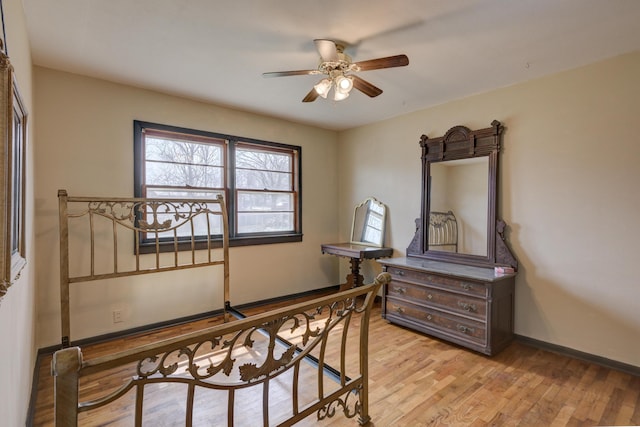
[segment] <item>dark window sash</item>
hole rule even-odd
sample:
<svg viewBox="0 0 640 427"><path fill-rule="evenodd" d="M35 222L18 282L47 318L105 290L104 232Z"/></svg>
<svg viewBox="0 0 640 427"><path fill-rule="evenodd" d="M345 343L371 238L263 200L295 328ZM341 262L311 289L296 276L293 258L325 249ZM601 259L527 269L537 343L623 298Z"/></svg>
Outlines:
<svg viewBox="0 0 640 427"><path fill-rule="evenodd" d="M256 245L301 242L303 237L302 233L295 233L285 234L284 233L272 235L243 235L229 238L229 247L238 247ZM157 252L155 240L150 239L140 243L139 254L153 254ZM158 245L158 250L162 253L172 253L176 250L172 239L171 241L160 241ZM177 243L178 251L190 251L192 248L191 240L182 240ZM207 248L207 243L205 239L195 241L194 246L194 250L202 250ZM220 238L211 239L211 247L218 248L222 247L222 242Z"/></svg>

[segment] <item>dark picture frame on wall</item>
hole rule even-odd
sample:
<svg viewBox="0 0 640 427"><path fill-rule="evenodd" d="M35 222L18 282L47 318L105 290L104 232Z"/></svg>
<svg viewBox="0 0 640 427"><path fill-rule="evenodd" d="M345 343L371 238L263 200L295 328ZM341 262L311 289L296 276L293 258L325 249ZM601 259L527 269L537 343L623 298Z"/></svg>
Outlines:
<svg viewBox="0 0 640 427"><path fill-rule="evenodd" d="M0 158L2 159L0 175L0 303L7 292L9 288L19 277L26 263L25 232L25 156L27 136L27 119L28 115L18 89L15 78L14 71L7 54L5 40L2 39L0 49ZM0 13L3 5L0 1ZM3 37L5 36L3 23Z"/></svg>

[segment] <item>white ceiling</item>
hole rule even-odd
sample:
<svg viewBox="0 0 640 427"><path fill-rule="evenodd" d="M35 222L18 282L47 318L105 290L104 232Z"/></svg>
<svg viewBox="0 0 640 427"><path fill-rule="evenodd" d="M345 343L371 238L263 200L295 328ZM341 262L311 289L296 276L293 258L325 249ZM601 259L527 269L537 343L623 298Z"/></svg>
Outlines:
<svg viewBox="0 0 640 427"><path fill-rule="evenodd" d="M326 128L339 130L367 124L474 94L484 92L640 49L640 0L228 0L23 0L34 63L41 66L109 80ZM409 55L410 66L363 72L359 75L385 91L375 99L355 91L348 99L339 102L318 98L313 104L300 102L320 76L261 77L262 72L317 68L319 58L312 40L318 38L339 39L352 45L345 50L357 61L401 54ZM11 55L11 40L6 41Z"/></svg>

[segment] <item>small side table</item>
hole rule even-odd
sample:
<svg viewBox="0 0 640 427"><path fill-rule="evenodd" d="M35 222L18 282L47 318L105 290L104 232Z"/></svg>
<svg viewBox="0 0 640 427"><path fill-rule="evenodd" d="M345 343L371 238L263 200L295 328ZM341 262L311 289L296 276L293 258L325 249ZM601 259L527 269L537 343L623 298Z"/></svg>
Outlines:
<svg viewBox="0 0 640 427"><path fill-rule="evenodd" d="M392 256L393 252L393 248L378 247L349 243L339 243L335 244L322 244L321 249L323 254L327 254L350 258L351 268L351 273L346 276L346 283L340 285L340 291L363 285L364 278L360 273L360 262L364 259L375 259Z"/></svg>

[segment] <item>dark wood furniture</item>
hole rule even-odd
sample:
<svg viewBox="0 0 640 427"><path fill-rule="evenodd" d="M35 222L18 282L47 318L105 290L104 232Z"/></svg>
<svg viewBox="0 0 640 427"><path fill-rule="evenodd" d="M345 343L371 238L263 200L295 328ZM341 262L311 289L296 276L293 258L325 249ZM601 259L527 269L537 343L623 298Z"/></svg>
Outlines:
<svg viewBox="0 0 640 427"><path fill-rule="evenodd" d="M376 259L384 257L389 257L393 254L393 249L389 248L370 246L351 243L337 243L335 244L321 244L321 250L323 254L329 254L349 258L351 265L351 273L347 275L346 282L340 285L340 290L343 290L363 285L363 277L360 273L360 264L363 259Z"/></svg>
<svg viewBox="0 0 640 427"><path fill-rule="evenodd" d="M493 120L491 127L473 131L464 126L454 126L442 137L430 139L424 134L420 139L422 166L421 209L420 218L416 220L417 228L415 236L407 250L407 256L488 267L507 266L517 269L517 261L505 243L504 235L505 223L496 216L498 196L497 182L499 153L503 128L499 121ZM488 167L486 203L483 208L487 210L486 233L486 250L484 255L469 254L459 247L457 254L429 247L428 224L431 210L433 185L432 170L436 165L448 165L454 162L468 162L472 159L488 161ZM459 226L463 222L461 217L454 211L458 219Z"/></svg>
<svg viewBox="0 0 640 427"><path fill-rule="evenodd" d="M414 329L466 347L491 356L505 348L513 338L514 279L515 274L510 274L495 276L493 268L480 267L414 258L392 258L378 261L383 265L383 270L391 274L391 283L385 287L383 294L382 315L388 321Z"/></svg>
<svg viewBox="0 0 640 427"><path fill-rule="evenodd" d="M507 246L504 233L506 224L496 216L498 193L498 155L501 147L502 125L497 121L492 121L491 127L473 131L463 126L454 126L442 137L431 139L424 135L419 139L422 150L422 198L420 218L416 219L416 233L407 250L407 257L380 260L384 270L391 274L392 280L383 290L383 317L390 322L420 331L491 356L506 347L513 337L515 278L517 261ZM467 233L466 239L458 240L457 252L444 250L430 233L429 218L437 211L451 212L456 215L459 229ZM495 267L501 267L514 272L507 274L497 274ZM471 191L478 182L487 182L475 194Z"/></svg>

